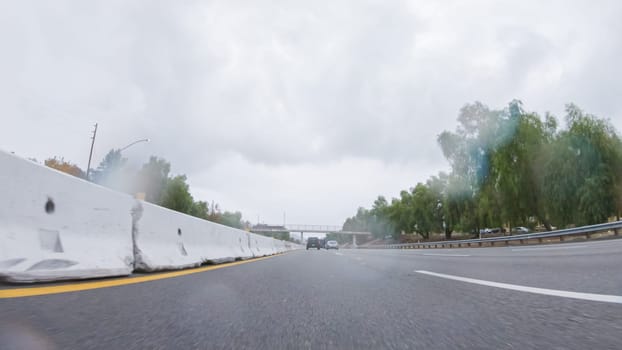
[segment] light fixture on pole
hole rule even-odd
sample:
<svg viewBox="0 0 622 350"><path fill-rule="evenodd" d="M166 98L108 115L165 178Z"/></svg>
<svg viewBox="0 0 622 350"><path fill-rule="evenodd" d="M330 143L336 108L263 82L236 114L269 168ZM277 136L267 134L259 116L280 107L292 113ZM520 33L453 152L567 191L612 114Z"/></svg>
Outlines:
<svg viewBox="0 0 622 350"><path fill-rule="evenodd" d="M120 149L118 150L121 152L134 145L141 142L148 142L151 140L148 138L144 139L142 139L135 141Z"/></svg>

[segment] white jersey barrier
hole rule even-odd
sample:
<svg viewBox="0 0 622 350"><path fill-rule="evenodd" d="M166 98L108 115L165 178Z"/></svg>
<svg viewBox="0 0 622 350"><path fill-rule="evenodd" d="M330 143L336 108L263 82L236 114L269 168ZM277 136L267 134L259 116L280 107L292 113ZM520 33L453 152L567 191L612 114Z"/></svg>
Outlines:
<svg viewBox="0 0 622 350"><path fill-rule="evenodd" d="M0 263L0 279L16 282L30 282L126 275L131 274L133 259L130 212L134 202L130 196L101 187L19 157L0 151Z"/></svg>
<svg viewBox="0 0 622 350"><path fill-rule="evenodd" d="M279 240L275 240L276 249L278 253L282 253L287 251L285 244L285 241Z"/></svg>
<svg viewBox="0 0 622 350"><path fill-rule="evenodd" d="M251 250L254 256L258 257L271 255L276 253L273 242L275 238L260 235L252 233L250 240Z"/></svg>
<svg viewBox="0 0 622 350"><path fill-rule="evenodd" d="M141 201L137 201L133 213L133 235L135 251L135 266L137 270L150 271L194 267L209 262L217 263L249 258L254 256L249 244L249 233L244 231L197 218Z"/></svg>
<svg viewBox="0 0 622 350"><path fill-rule="evenodd" d="M290 251L300 249L302 249L302 246L298 244L287 241L284 241L284 243L286 251Z"/></svg>
<svg viewBox="0 0 622 350"><path fill-rule="evenodd" d="M131 196L102 187L7 153L0 151L0 235L0 278L12 282L32 282L128 275L134 270L150 271L194 267L207 262L217 263L276 254L302 247L297 245L199 219L148 203L134 200Z"/></svg>

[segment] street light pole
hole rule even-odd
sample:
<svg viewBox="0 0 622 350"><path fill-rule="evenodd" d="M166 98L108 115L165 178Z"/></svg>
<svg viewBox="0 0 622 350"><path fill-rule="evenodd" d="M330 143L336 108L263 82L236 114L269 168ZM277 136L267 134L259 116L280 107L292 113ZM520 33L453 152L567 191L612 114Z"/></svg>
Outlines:
<svg viewBox="0 0 622 350"><path fill-rule="evenodd" d="M94 130L93 133L91 146L90 150L89 157L86 174L86 179L89 180L90 174L92 155L98 126L97 122L94 126ZM134 145L141 142L148 142L151 140L149 138L137 140L118 150L121 152Z"/></svg>
<svg viewBox="0 0 622 350"><path fill-rule="evenodd" d="M89 180L90 168L92 157L93 150L94 146L98 124L97 123L94 125L94 129L92 138L92 142L90 150L87 168L86 174L86 178L87 182Z"/></svg>
<svg viewBox="0 0 622 350"><path fill-rule="evenodd" d="M135 141L120 149L119 152L121 152L134 145L141 142L148 142L151 140L148 138L144 139L143 139Z"/></svg>

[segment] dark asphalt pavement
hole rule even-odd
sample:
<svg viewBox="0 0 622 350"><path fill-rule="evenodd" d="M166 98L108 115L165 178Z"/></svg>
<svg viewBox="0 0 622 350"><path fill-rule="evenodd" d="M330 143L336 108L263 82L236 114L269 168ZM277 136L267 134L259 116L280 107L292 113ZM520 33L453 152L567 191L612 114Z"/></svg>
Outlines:
<svg viewBox="0 0 622 350"><path fill-rule="evenodd" d="M576 292L622 295L622 240L557 245L468 249L299 251L245 264L179 277L137 284L71 293L0 300L0 349L370 349L622 349L622 304L583 300L504 289L447 279L415 272L421 270L508 284Z"/></svg>

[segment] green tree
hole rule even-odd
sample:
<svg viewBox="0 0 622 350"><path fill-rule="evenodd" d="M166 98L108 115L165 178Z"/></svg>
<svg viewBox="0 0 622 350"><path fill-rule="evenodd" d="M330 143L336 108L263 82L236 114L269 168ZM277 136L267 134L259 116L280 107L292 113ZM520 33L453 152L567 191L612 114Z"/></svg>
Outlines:
<svg viewBox="0 0 622 350"><path fill-rule="evenodd" d="M609 216L619 215L620 211L621 180L619 175L622 170L622 144L615 130L608 121L586 114L575 105L569 104L566 109L566 117L567 129L561 132L554 142L546 160L542 186L551 217L559 226L593 224L606 221Z"/></svg>
<svg viewBox="0 0 622 350"><path fill-rule="evenodd" d="M274 231L276 232L272 232L263 234L264 235L275 238L276 239L287 241L293 241L290 235L290 232L286 231Z"/></svg>
<svg viewBox="0 0 622 350"><path fill-rule="evenodd" d="M374 203L371 210L360 208L355 216L347 219L343 229L371 231L378 238L385 232L391 232L397 238L399 234L416 232L427 238L433 232L443 232L448 240L454 230L476 232L482 228L524 225L531 226L538 222L551 229L551 223L561 226L594 224L605 221L612 216L621 217L622 207L622 141L609 121L587 114L571 103L566 109L566 129L558 130L557 118L547 113L542 119L537 113L526 113L520 100L514 100L501 110L491 110L480 102L464 105L458 116L458 126L454 132L444 131L437 140L451 167L451 173L431 177L426 183L419 183L408 191L404 190L389 203L381 195Z"/></svg>
<svg viewBox="0 0 622 350"><path fill-rule="evenodd" d="M242 213L238 211L234 212L225 211L222 215L220 221L221 219L220 223L224 225L236 228L241 229L245 226L244 225L242 221ZM288 240L289 238L289 232L288 234Z"/></svg>
<svg viewBox="0 0 622 350"><path fill-rule="evenodd" d="M491 110L480 102L464 105L460 112L458 118L459 124L455 132L445 131L439 135L437 140L452 169L451 175L452 181L447 199L449 205L447 210L451 211L451 224L460 227L464 230L474 231L479 229L483 222L491 222L497 220L496 209L498 204L494 192L494 183L491 183L491 159L496 148L511 136L512 129L503 123L504 111L497 111ZM460 219L459 223L454 221Z"/></svg>
<svg viewBox="0 0 622 350"><path fill-rule="evenodd" d="M335 233L327 233L325 237L326 241L333 240L337 241L339 244L343 244L347 243L352 242L352 239L350 235L347 235Z"/></svg>
<svg viewBox="0 0 622 350"><path fill-rule="evenodd" d="M207 202L203 201L194 201L191 208L189 214L190 215L206 220L209 220L209 206Z"/></svg>
<svg viewBox="0 0 622 350"><path fill-rule="evenodd" d="M344 231L365 232L369 232L369 224L371 216L370 211L362 207L359 207L357 211L356 215L350 218L347 218L342 228Z"/></svg>
<svg viewBox="0 0 622 350"><path fill-rule="evenodd" d="M434 202L434 204L430 207L432 220L434 221L434 229L445 234L445 239L450 239L455 226L455 222L452 218L453 211L457 209L453 202L454 196L450 197L449 190L449 177L445 172L441 172L436 176L432 176L426 183Z"/></svg>
<svg viewBox="0 0 622 350"><path fill-rule="evenodd" d="M191 213L194 203L193 198L189 191L189 187L186 181L186 175L178 175L169 180L162 196L162 201L161 205L169 209L188 214Z"/></svg>
<svg viewBox="0 0 622 350"><path fill-rule="evenodd" d="M556 123L552 117L547 116L547 124L543 123L538 115L534 113L525 113L519 101L513 101L508 108L509 112L503 123L513 130L510 136L493 151L491 159L491 178L500 204L502 221L510 226L525 225L531 217L535 217L546 226L550 228L539 186L539 174L542 160L541 156L549 146Z"/></svg>
<svg viewBox="0 0 622 350"><path fill-rule="evenodd" d="M480 230L476 220L474 194L471 186L467 183L465 178L455 174L450 174L447 178L446 190L444 198L444 215L446 227L445 233L446 239L449 239L454 230L461 231Z"/></svg>
<svg viewBox="0 0 622 350"><path fill-rule="evenodd" d="M101 185L118 190L124 191L128 191L133 177L132 175L127 173L125 166L128 159L123 157L121 151L118 149L111 149L100 163L97 169L92 172L92 181Z"/></svg>
<svg viewBox="0 0 622 350"><path fill-rule="evenodd" d="M412 200L412 195L407 190L402 190L400 193L400 198L393 198L388 211L388 216L395 227L396 231L394 238L399 238L399 234L404 233L408 234L414 232L415 226L415 221Z"/></svg>
<svg viewBox="0 0 622 350"><path fill-rule="evenodd" d="M158 204L162 202L162 196L169 180L170 163L164 159L155 156L151 156L148 162L142 165L142 167L137 175L136 191L145 193L145 200L149 202Z"/></svg>
<svg viewBox="0 0 622 350"><path fill-rule="evenodd" d="M414 223L414 230L423 237L427 239L432 232L440 232L441 230L442 219L438 217L440 201L432 192L429 187L419 182L413 190L412 188L411 213L411 217Z"/></svg>
<svg viewBox="0 0 622 350"><path fill-rule="evenodd" d="M379 196L374 202L371 210L370 211L370 224L368 225L372 234L376 238L383 238L388 235L390 235L395 238L400 238L397 237L399 233L390 219L390 207L388 202L384 196Z"/></svg>
<svg viewBox="0 0 622 350"><path fill-rule="evenodd" d="M365 232L371 232L372 236L376 238L382 238L387 235L397 236L397 231L389 216L391 208L385 197L379 196L374 202L372 209L368 209L360 207L354 217L347 218L342 228L344 231ZM341 243L346 242L340 239L334 239Z"/></svg>

